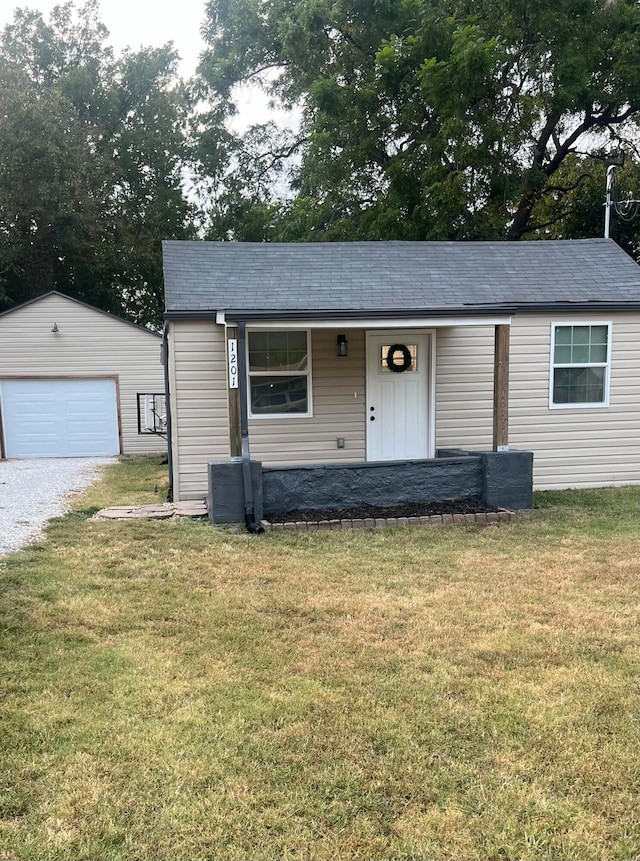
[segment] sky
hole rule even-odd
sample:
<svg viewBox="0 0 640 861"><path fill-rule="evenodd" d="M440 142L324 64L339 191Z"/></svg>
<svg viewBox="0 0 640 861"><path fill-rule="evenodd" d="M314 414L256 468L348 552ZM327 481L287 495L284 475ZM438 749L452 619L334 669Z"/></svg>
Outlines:
<svg viewBox="0 0 640 861"><path fill-rule="evenodd" d="M135 50L141 46L160 46L172 40L182 59L180 69L182 77L187 77L195 71L199 54L204 47L200 34L200 29L204 16L205 0L180 0L177 4L155 0L100 0L101 19L110 32L110 44L118 51L128 46ZM11 22L15 8L38 9L47 18L53 8L61 0L25 0L21 2L3 0L0 4L0 27ZM82 0L76 0L76 6L82 5Z"/></svg>
<svg viewBox="0 0 640 861"><path fill-rule="evenodd" d="M135 50L141 47L158 47L171 40L181 59L179 70L182 77L187 78L194 73L204 44L200 35L200 29L205 16L205 0L180 0L176 3L159 0L100 0L100 18L110 32L108 42L118 53L127 46ZM270 118L285 124L291 124L291 117L280 112L269 112L266 97L256 89L243 88L236 96L240 114L232 124L238 131L254 122L264 122ZM53 8L61 0L26 0L22 2L10 0L0 0L0 28L11 22L15 8L29 8L41 11L46 19ZM82 6L82 0L76 0L75 5Z"/></svg>

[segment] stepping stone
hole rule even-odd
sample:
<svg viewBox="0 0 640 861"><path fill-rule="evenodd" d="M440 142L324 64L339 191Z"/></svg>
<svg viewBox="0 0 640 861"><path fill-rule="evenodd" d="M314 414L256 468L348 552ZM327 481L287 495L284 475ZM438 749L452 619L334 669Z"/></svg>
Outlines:
<svg viewBox="0 0 640 861"><path fill-rule="evenodd" d="M138 506L114 506L101 510L95 515L96 519L112 519L116 520L139 519L167 519L174 516L189 517L202 517L207 516L207 507L205 501L197 500L191 500L186 502L174 503L150 504Z"/></svg>
<svg viewBox="0 0 640 861"><path fill-rule="evenodd" d="M137 507L134 511L133 516L138 518L157 519L164 519L172 517L174 512L172 504L155 505L145 505Z"/></svg>

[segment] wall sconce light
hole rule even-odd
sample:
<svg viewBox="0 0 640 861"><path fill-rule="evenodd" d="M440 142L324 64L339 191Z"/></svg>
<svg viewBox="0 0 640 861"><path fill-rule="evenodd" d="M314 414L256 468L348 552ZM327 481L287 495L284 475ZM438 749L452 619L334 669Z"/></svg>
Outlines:
<svg viewBox="0 0 640 861"><path fill-rule="evenodd" d="M59 333L59 329L58 328L57 323L54 322L51 332L56 334Z"/></svg>
<svg viewBox="0 0 640 861"><path fill-rule="evenodd" d="M340 357L348 357L348 342L346 336L343 334L338 334L337 339L337 355Z"/></svg>

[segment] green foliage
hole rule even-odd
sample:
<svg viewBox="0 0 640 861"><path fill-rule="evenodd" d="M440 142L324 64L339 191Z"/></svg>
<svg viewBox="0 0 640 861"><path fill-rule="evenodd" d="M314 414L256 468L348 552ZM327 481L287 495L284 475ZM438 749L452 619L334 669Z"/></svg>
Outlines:
<svg viewBox="0 0 640 861"><path fill-rule="evenodd" d="M573 155L569 156L557 173L549 192L533 209L533 226L540 237L557 239L584 238L602 234L604 220L603 195L606 184L606 174L608 161L602 153L594 153L592 157ZM610 226L610 236L640 263L640 218L635 206L627 214L623 208L621 217L612 208ZM616 172L616 194L623 202L629 195L634 199L640 199L640 162L639 158L628 157Z"/></svg>
<svg viewBox="0 0 640 861"><path fill-rule="evenodd" d="M577 152L614 143L622 148L637 129L640 93L640 11L634 0L544 0L535 4L514 0L429 0L211 0L208 5L207 50L199 70L210 97L221 105L233 95L234 84L260 81L277 103L302 109L300 133L286 142L287 162L277 162L294 195L274 193L273 181L262 192L240 161L217 162L214 173L225 193L217 198L218 208L247 217L252 207L271 218L272 235L289 239L400 238L421 239L518 238L535 230L532 211L558 192L553 187L563 180L562 165ZM246 152L247 139L235 137L232 146L235 152ZM282 155L271 135L264 148Z"/></svg>
<svg viewBox="0 0 640 861"><path fill-rule="evenodd" d="M480 239L601 235L604 157L627 155L628 187L640 194L637 157L632 157L640 103L640 11L634 0L543 0L535 5L519 0L210 0L204 30L210 48L204 53L196 91L179 81L172 46L113 55L94 0L78 9L71 2L55 8L47 22L38 11L19 10L0 36L0 311L54 288L140 323L160 323L163 303L160 239L195 237L222 240ZM301 121L294 130L266 122L240 134L232 132L235 86L259 82L277 106L300 109ZM629 252L638 255L638 226L613 219L612 233ZM196 186L190 199L184 191L186 177Z"/></svg>
<svg viewBox="0 0 640 861"><path fill-rule="evenodd" d="M241 140L226 130L218 113L212 111L199 117L201 129L194 153L199 160L198 176L204 209L210 210L204 238L212 240L266 241L274 237L274 226L280 207L277 196L283 189L282 178L286 171L291 147L289 132L277 129L273 123L253 126Z"/></svg>
<svg viewBox="0 0 640 861"><path fill-rule="evenodd" d="M187 156L185 126L189 104L188 92L176 79L176 56L170 46L125 53L117 59L104 43L108 33L99 21L96 0L90 0L77 12L71 3L55 8L47 24L39 12L18 10L0 38L0 310L55 289L142 323L160 323L163 307L160 239L190 237L193 214L182 188L182 172Z"/></svg>

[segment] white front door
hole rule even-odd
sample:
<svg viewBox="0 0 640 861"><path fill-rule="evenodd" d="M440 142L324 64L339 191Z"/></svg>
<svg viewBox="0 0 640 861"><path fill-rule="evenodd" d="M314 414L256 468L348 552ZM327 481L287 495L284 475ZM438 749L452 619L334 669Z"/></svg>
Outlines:
<svg viewBox="0 0 640 861"><path fill-rule="evenodd" d="M367 460L372 461L433 458L429 413L429 388L431 372L431 335L406 331L402 332L367 332L367 404L366 408Z"/></svg>

